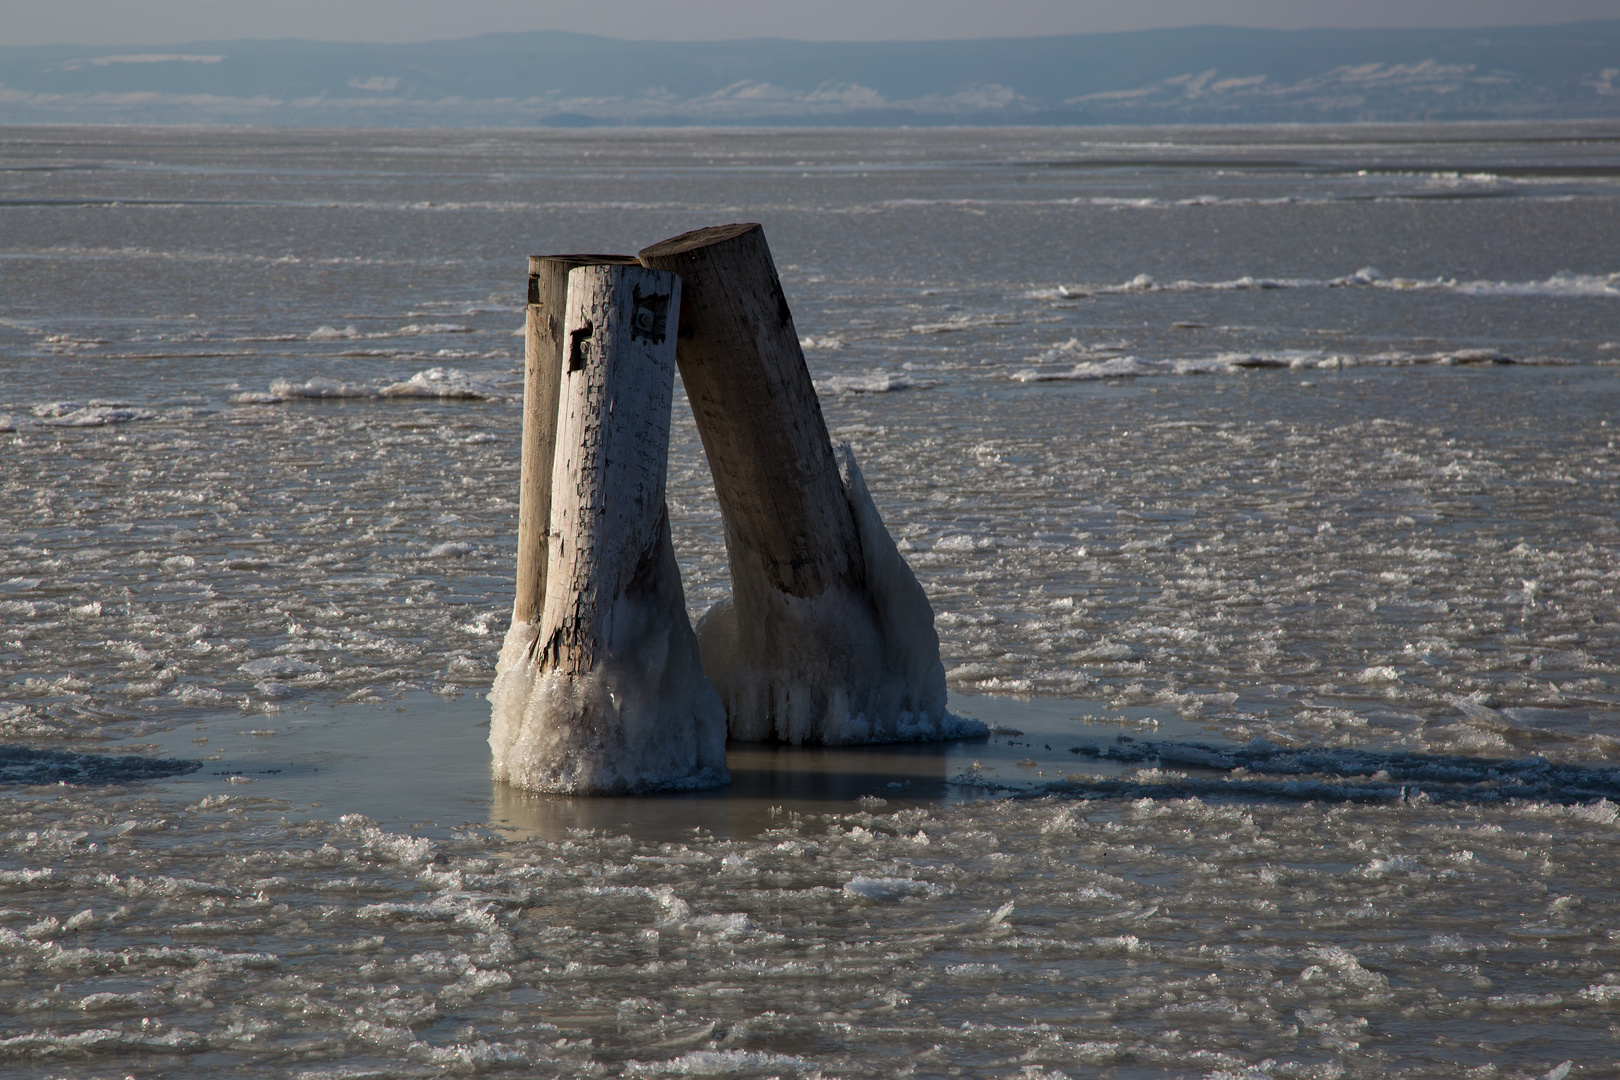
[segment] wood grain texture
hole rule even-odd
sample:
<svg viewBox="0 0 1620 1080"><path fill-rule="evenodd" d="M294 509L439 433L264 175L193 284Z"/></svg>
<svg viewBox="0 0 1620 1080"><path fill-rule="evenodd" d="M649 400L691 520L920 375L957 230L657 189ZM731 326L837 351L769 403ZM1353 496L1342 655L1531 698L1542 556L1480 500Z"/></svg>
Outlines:
<svg viewBox="0 0 1620 1080"><path fill-rule="evenodd" d="M760 225L747 223L697 230L642 250L642 262L681 275L683 299L677 358L709 463L724 520L733 595L710 610L697 626L703 666L725 706L730 734L736 740L839 744L948 737L955 732L945 707L944 678L930 604L884 526L847 446L841 463L834 453L788 305Z"/></svg>
<svg viewBox="0 0 1620 1080"><path fill-rule="evenodd" d="M724 708L703 671L699 646L688 615L670 531L665 492L680 283L676 276L635 264L577 266L568 273L562 321L553 334L561 344L549 515L546 584L538 625L514 622L504 641L493 689L490 740L493 778L528 790L573 793L622 793L715 786L727 782Z"/></svg>
<svg viewBox="0 0 1620 1080"><path fill-rule="evenodd" d="M547 569L552 470L563 345L563 317L569 271L582 265L636 265L633 256L594 254L530 256L525 325L525 376L520 469L520 487L514 623L537 624L543 607Z"/></svg>
<svg viewBox="0 0 1620 1080"><path fill-rule="evenodd" d="M611 649L615 603L631 588L648 588L644 578L663 562L657 541L668 533L664 501L675 356L674 321L678 316L682 283L674 275L638 266L590 265L568 272L562 365L551 488L548 570L538 656L543 670L586 673Z"/></svg>
<svg viewBox="0 0 1620 1080"><path fill-rule="evenodd" d="M835 582L859 583L859 546L827 431L793 320L761 227L750 223L702 229L656 244L639 253L643 264L680 275L684 287L677 361L713 476L729 539L755 555L771 583L784 593L803 598L818 596Z"/></svg>

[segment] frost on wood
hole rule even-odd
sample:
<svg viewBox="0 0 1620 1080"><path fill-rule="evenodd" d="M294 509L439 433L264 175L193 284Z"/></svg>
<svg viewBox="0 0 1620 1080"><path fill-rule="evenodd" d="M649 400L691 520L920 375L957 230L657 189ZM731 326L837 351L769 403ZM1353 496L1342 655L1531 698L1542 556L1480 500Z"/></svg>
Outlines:
<svg viewBox="0 0 1620 1080"><path fill-rule="evenodd" d="M865 580L835 582L815 597L797 597L774 586L751 550L730 543L733 598L717 603L698 623L704 668L725 701L732 736L740 740L846 744L956 738L984 733L983 725L947 713L945 680L930 603L880 518L849 446L840 447L841 478L858 537Z"/></svg>
<svg viewBox="0 0 1620 1080"><path fill-rule="evenodd" d="M495 777L528 790L579 793L628 792L711 786L726 782L724 716L718 697L702 671L672 546L664 494L680 282L670 275L633 266L585 266L569 272L565 348L552 479L546 591L539 625L515 621L505 640L491 697L494 706L490 739Z"/></svg>
<svg viewBox="0 0 1620 1080"><path fill-rule="evenodd" d="M835 457L788 306L761 228L754 223L698 230L642 250L643 263L682 276L683 305L678 359L724 517L734 595L700 620L704 668L725 702L730 732L736 739L838 744L956 737L979 727L950 716L930 604L884 528L848 448Z"/></svg>
<svg viewBox="0 0 1620 1080"><path fill-rule="evenodd" d="M548 666L534 648L542 631L531 624L514 623L504 642L492 695L493 713L490 738L494 777L526 790L569 793L617 793L710 787L726 783L724 714L715 690L701 671L697 640L688 621L666 523L639 589L631 588L614 603L602 654L587 671L571 672Z"/></svg>

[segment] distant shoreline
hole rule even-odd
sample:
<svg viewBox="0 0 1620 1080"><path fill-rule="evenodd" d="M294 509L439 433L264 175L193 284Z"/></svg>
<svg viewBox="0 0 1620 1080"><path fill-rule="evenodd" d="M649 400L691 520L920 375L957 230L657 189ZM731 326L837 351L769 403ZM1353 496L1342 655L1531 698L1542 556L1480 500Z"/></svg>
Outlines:
<svg viewBox="0 0 1620 1080"><path fill-rule="evenodd" d="M1558 120L1345 121L1151 124L964 124L903 125L673 124L575 126L521 125L382 125L206 122L32 121L17 122L0 119L0 143L8 132L73 131L134 131L281 132L403 133L475 136L481 132L505 135L528 132L585 138L656 136L678 133L751 135L930 134L983 132L1011 136L1021 132L1060 131L1116 133L1132 142L1146 142L1154 133L1175 134L1185 139L1184 148L1213 141L1215 136L1245 136L1250 143L1265 145L1267 135L1282 136L1288 133L1356 131L1382 141L1434 141L1416 137L1422 132L1465 130L1514 142L1563 141L1573 138L1620 139L1620 116Z"/></svg>
<svg viewBox="0 0 1620 1080"><path fill-rule="evenodd" d="M1452 30L1260 30L1208 27L1028 38L866 43L757 40L664 43L549 32L493 34L459 40L398 45L252 40L116 47L54 46L0 47L0 124L83 123L305 127L645 128L1106 126L1110 127L1591 120L1620 118L1620 19L1558 25Z"/></svg>

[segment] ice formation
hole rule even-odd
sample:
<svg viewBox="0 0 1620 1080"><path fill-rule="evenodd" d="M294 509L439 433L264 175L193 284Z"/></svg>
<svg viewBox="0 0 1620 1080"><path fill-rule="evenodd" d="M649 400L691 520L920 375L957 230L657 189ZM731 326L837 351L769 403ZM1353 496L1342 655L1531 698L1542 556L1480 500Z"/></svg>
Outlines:
<svg viewBox="0 0 1620 1080"><path fill-rule="evenodd" d="M756 556L742 545L730 543L733 595L712 607L697 627L704 669L725 701L732 737L746 741L780 740L791 743L851 744L949 738L981 733L982 725L947 713L945 681L930 601L897 549L870 496L850 446L839 449L841 479L856 526L865 567L864 582L834 585L817 597L799 598L773 588ZM744 636L738 625L756 628Z"/></svg>
<svg viewBox="0 0 1620 1080"><path fill-rule="evenodd" d="M689 622L665 501L675 336L663 330L668 313L679 310L679 280L670 274L633 265L580 266L569 273L565 326L573 337L568 369L562 376L549 508L549 544L543 608L538 626L515 617L498 664L490 739L495 777L529 791L612 793L715 786L727 782L724 712L700 665L697 640Z"/></svg>
<svg viewBox="0 0 1620 1080"><path fill-rule="evenodd" d="M870 371L864 373L831 377L814 381L815 389L822 394L869 393L886 393L911 389L927 389L937 385L936 381L915 378L907 374L881 371Z"/></svg>
<svg viewBox="0 0 1620 1080"><path fill-rule="evenodd" d="M226 793L199 799L69 787L50 797L0 799L0 828L11 839L0 867L0 951L12 989L2 1043L11 1074L120 1076L149 1067L177 1080L260 1074L268 1056L293 1057L304 1075L741 1076L888 1078L921 1061L928 1076L1014 1059L993 1076L1189 1075L1311 1080L1388 1074L1407 1062L1406 1077L1557 1077L1612 1060L1617 981L1614 805L1400 803L1371 805L1185 797L1010 802L775 818L766 831L651 838L599 830L542 838L482 829L409 830L352 813L285 822L286 806ZM728 858L758 868L750 876L723 872ZM1436 1037L1471 1036L1460 1050ZM1485 1027L1507 1035L1478 1046Z"/></svg>
<svg viewBox="0 0 1620 1080"><path fill-rule="evenodd" d="M1031 290L1028 294L1033 299L1064 300L1100 295L1163 292L1172 293L1363 287L1401 291L1422 290L1447 291L1469 296L1558 297L1612 297L1620 295L1620 273L1588 274L1561 272L1544 279L1516 280L1461 280L1440 277L1420 279L1388 277L1375 267L1368 266L1346 275L1330 278L1256 278L1250 275L1215 281L1183 279L1162 282L1143 272L1122 283L1066 285ZM973 324L967 316L949 322L914 326L915 333L930 333L961 329Z"/></svg>
<svg viewBox="0 0 1620 1080"><path fill-rule="evenodd" d="M230 400L238 404L271 404L294 399L356 399L401 398L493 400L504 396L491 385L491 377L454 368L434 367L413 374L407 379L393 382L379 381L371 384L353 383L321 376L299 381L282 378L273 380L268 393L248 391L234 395Z"/></svg>
<svg viewBox="0 0 1620 1080"><path fill-rule="evenodd" d="M621 793L720 786L729 780L725 762L725 716L718 696L697 665L698 642L688 620L666 516L646 572L619 599L606 620L605 648L611 659L582 675L546 668L544 650L538 648L539 626L514 621L505 638L490 699L493 706L490 739L494 777L526 790L577 793Z"/></svg>
<svg viewBox="0 0 1620 1080"><path fill-rule="evenodd" d="M1261 735L1285 749L1231 755L1231 768L1156 756L1160 779L1090 781L1037 799L964 803L870 812L765 814L742 799L709 817L671 799L658 833L460 829L462 801L434 827L337 819L355 793L334 782L316 810L282 801L270 778L236 789L205 767L182 783L4 789L0 821L0 951L8 980L2 1045L9 1074L202 1077L261 1072L639 1076L928 1074L1336 1077L1580 1077L1613 1060L1620 995L1620 808L1581 789L1616 761L1620 550L1614 261L1588 223L1614 203L1604 179L1527 180L1525 198L1345 201L1176 212L1002 198L1006 172L967 166L873 169L817 215L816 258L862 274L796 272L805 324L848 341L813 358L823 380L924 361L940 392L823 395L833 436L853 439L907 560L932 599L952 691L1107 701L1142 717L1177 712L1240 744ZM417 400L190 412L159 400L182 386L212 400L285 374L381 387L435 363L302 340L312 328L418 287L454 289L454 304L511 286L502 260L466 259L455 242L420 246L401 293L395 221L524 233L538 218L529 176L557 166L557 145L487 131L283 141L266 154L259 133L150 129L141 136L158 168L18 172L53 198L120 197L123 207L14 215L5 336L0 435L0 650L6 654L0 732L7 741L106 752L107 738L183 723L165 754L196 756L190 719L268 727L251 661L301 658L321 671L263 677L289 696L278 753L338 698L377 704L354 737L393 742L394 692L489 688L494 666L479 621L508 607L516 408ZM1062 277L1075 229L1092 238L1096 282L1286 271L1330 280L1308 243L1277 261L1184 242L1216 220L1252 222L1244 243L1337 228L1389 273L1385 286L1120 292L1086 308L1014 296L1026 274ZM608 136L590 146L577 212L636 236L667 226L670 201L782 205L800 169L647 170L664 146ZM1098 360L1103 332L1125 357L1323 354L1306 396L1287 367L1129 386L1013 383L1009 371ZM669 500L687 597L706 609L730 583L693 418L678 409ZM266 230L315 242L301 257L216 242L223 204L138 227L199 148L225 164L220 193L260 201ZM1011 253L983 275L919 270L908 236L974 239L958 205L870 214L932 176L979 191ZM1473 767L1449 781L1467 800L1390 766L1394 750L1590 765L1536 798ZM287 169L334 172L359 146L398 179L319 204L285 200ZM1221 194L1342 191L1346 171L1234 170L1191 181ZM1376 366L1374 356L1450 355L1490 344L1587 368ZM1389 750L1384 760L1328 759L1391 776L1257 773L1296 753ZM948 319L947 302L1019 320L943 336L887 335L893 323ZM33 406L103 397L156 416L82 427ZM457 170L468 211L416 207L420 162ZM1435 252L1522 296L1392 284L1437 274ZM1402 140L1362 189L1379 196L1423 187ZM1188 169L1102 181L1121 194L1188 191ZM1130 763L1068 754L1096 731L1028 752L1110 776ZM818 153L868 160L872 136L820 136ZM897 154L983 136L945 131L877 146ZM506 344L513 320L505 311L467 321ZM84 299L132 281L134 306ZM726 153L731 136L697 134L693 153ZM921 274L961 282L939 298L917 288ZM1074 333L1094 349L1035 359ZM1204 321L1220 338L1171 332L1180 319ZM425 557L443 542L475 545L464 557ZM1599 281L1548 280L1566 261ZM493 357L462 366L498 375L513 365ZM1301 341L1307 326L1351 331Z"/></svg>

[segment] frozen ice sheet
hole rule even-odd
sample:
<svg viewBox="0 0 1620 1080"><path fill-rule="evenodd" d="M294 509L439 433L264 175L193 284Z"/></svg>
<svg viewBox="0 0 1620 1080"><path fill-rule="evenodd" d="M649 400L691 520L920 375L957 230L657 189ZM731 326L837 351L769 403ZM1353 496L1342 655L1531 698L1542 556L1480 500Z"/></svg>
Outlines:
<svg viewBox="0 0 1620 1080"><path fill-rule="evenodd" d="M998 726L986 743L920 752L779 751L803 787L631 800L552 798L545 812L491 798L479 765L481 702L412 700L384 709L284 713L273 727L248 727L236 716L180 734L224 750L211 775L121 788L51 788L0 800L0 953L12 995L0 1022L0 1055L19 1075L68 1069L115 1076L148 1068L179 1078L279 1074L291 1057L306 1076L423 1076L500 1067L545 1076L733 1075L899 1077L926 1070L995 1076L1089 1075L1112 1067L1140 1077L1218 1075L1448 1077L1465 1067L1528 1076L1608 1062L1620 980L1611 869L1620 855L1615 804L1338 804L1159 794L1097 800L905 797L886 784L943 785L951 756L979 755L983 772L1018 753L1038 761L1048 734L1155 732L1147 711L1085 723L1054 703L995 698L951 703ZM734 756L735 788L776 762ZM326 805L288 804L298 783ZM446 803L444 789L464 782L472 798Z"/></svg>

